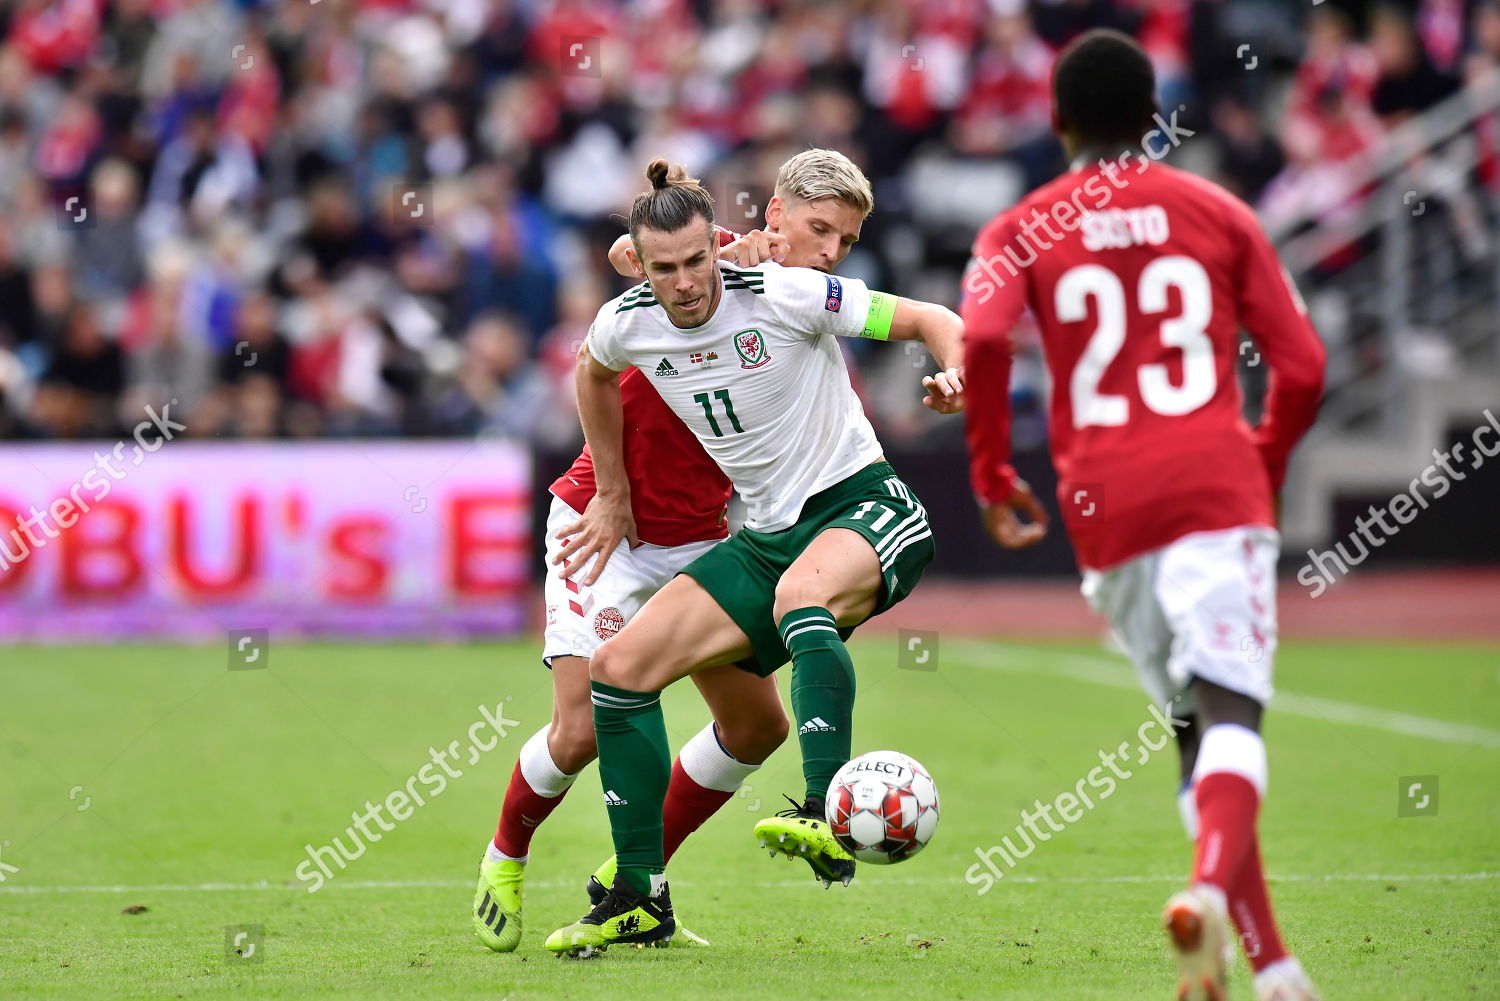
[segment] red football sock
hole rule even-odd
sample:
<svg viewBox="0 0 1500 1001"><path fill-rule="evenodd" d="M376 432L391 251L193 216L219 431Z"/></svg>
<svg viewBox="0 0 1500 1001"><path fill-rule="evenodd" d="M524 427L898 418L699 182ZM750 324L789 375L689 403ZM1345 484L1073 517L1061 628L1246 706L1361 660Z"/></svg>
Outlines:
<svg viewBox="0 0 1500 1001"><path fill-rule="evenodd" d="M1258 972L1288 955L1276 924L1265 880L1257 837L1253 842L1228 895L1230 913L1241 935L1241 944L1254 972Z"/></svg>
<svg viewBox="0 0 1500 1001"><path fill-rule="evenodd" d="M529 846L535 830L563 800L567 789L555 796L545 797L537 793L526 780L519 759L513 770L505 795L498 826L493 842L496 848L507 856L520 859L529 853Z"/></svg>
<svg viewBox="0 0 1500 1001"><path fill-rule="evenodd" d="M1192 879L1192 883L1208 883L1228 894L1255 843L1255 825L1259 802L1258 790L1246 777L1232 772L1211 772L1198 778L1196 788L1199 828Z"/></svg>
<svg viewBox="0 0 1500 1001"><path fill-rule="evenodd" d="M724 804L735 796L735 792L710 789L700 785L687 774L679 757L674 763L663 809L665 859L670 859L682 842Z"/></svg>

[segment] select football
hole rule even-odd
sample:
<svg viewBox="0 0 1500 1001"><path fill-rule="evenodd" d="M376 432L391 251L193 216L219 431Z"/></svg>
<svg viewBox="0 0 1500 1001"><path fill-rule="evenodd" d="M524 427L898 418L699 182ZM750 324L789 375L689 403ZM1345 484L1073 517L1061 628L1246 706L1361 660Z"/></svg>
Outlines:
<svg viewBox="0 0 1500 1001"><path fill-rule="evenodd" d="M933 837L939 817L939 798L935 783L926 769L909 756L895 751L870 751L847 762L832 779L826 798L826 818L835 837L858 861L883 865L904 861L919 852Z"/></svg>

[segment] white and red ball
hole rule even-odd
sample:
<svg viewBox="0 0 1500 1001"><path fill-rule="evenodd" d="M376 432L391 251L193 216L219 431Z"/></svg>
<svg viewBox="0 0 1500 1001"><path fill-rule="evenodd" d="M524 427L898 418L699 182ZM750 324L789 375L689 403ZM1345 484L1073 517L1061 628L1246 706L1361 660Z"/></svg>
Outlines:
<svg viewBox="0 0 1500 1001"><path fill-rule="evenodd" d="M826 797L826 819L836 839L859 861L875 864L892 864L912 857L931 840L939 818L939 799L935 783L926 769L908 755L893 751L870 751L847 762L832 779Z"/></svg>

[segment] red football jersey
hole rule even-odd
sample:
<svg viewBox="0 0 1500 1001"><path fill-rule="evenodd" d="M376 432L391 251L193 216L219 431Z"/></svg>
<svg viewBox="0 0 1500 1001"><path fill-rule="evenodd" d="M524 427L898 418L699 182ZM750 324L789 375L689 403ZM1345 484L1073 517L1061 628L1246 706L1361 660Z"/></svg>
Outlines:
<svg viewBox="0 0 1500 1001"><path fill-rule="evenodd" d="M624 457L638 539L655 545L672 546L728 536L726 512L732 484L691 432L638 370L631 368L622 373L620 387L624 420ZM597 491L591 453L586 445L568 471L551 485L551 492L577 511L582 512ZM737 234L717 226L721 248L738 238Z"/></svg>
<svg viewBox="0 0 1500 1001"><path fill-rule="evenodd" d="M1010 333L1024 308L1034 313L1053 385L1049 419L1051 451L1059 477L1058 500L1081 565L1103 570L1192 533L1247 524L1274 526L1272 495L1281 485L1290 451L1315 418L1323 384L1325 350L1251 208L1215 184L1162 164L1142 160L1106 171L1096 163L1074 170L1038 189L980 230L965 283L967 428L973 488L982 502L999 503L1012 493L1009 398ZM1244 419L1236 374L1241 326L1249 332L1270 373L1262 420L1253 430Z"/></svg>

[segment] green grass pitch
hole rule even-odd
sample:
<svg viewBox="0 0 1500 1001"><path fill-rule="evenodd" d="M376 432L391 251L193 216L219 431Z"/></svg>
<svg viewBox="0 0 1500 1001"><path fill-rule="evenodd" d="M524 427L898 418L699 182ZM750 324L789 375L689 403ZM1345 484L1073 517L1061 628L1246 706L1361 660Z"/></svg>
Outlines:
<svg viewBox="0 0 1500 1001"><path fill-rule="evenodd" d="M525 938L518 954L492 955L473 939L468 912L474 873L517 750L549 714L549 680L531 642L486 646L274 647L267 670L227 671L223 647L8 648L0 661L0 998L437 998L848 999L993 998L1121 1001L1170 998L1173 977L1156 918L1191 861L1174 806L1176 759L1170 747L1131 768L1133 776L979 895L964 871L1019 823L1022 809L1069 789L1150 717L1126 665L1095 646L947 640L934 671L899 670L895 638L855 642L860 681L855 749L899 748L930 768L942 794L942 823L926 852L895 868L862 867L852 887L821 890L803 864L769 859L752 844L752 823L802 787L794 737L682 851L670 870L678 912L712 949L614 950L594 962L558 961L541 949L545 934L583 913L582 880L610 850L598 783L592 768L536 838L529 874ZM1289 643L1280 655L1278 705L1268 721L1272 789L1263 814L1264 849L1284 932L1329 1000L1500 998L1500 648ZM430 760L428 747L466 741L482 701L521 723L428 802L314 894L293 875L308 843L323 845ZM678 744L707 718L692 687L683 685L667 697L668 728ZM1403 776L1437 776L1435 814L1401 817ZM226 928L256 925L264 934L249 960L226 954ZM1242 961L1231 984L1237 998L1251 996Z"/></svg>

